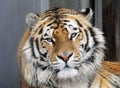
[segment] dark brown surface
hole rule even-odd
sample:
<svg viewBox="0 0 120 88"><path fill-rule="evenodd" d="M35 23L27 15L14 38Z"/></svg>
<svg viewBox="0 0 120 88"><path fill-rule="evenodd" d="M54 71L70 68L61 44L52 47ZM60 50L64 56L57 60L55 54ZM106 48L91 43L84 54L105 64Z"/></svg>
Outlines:
<svg viewBox="0 0 120 88"><path fill-rule="evenodd" d="M116 1L112 0L104 0L103 3L103 31L105 32L106 42L107 40L106 44L107 48L106 53L106 59L109 60L115 61L116 59L116 45L115 34L116 30L115 25L116 27L115 23L116 19L115 13L116 15L114 3Z"/></svg>

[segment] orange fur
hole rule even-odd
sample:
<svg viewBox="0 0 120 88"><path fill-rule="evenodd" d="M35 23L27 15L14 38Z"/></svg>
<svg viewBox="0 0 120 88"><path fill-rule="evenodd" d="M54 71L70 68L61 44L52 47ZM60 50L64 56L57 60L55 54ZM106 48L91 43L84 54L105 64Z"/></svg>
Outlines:
<svg viewBox="0 0 120 88"><path fill-rule="evenodd" d="M114 62L104 61L102 64L104 69L108 71L117 75L120 75L120 62Z"/></svg>

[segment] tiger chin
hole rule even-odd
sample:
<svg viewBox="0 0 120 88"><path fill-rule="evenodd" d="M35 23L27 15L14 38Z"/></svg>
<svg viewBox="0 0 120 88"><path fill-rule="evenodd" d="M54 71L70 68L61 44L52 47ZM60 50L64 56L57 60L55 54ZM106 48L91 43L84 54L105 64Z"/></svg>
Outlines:
<svg viewBox="0 0 120 88"><path fill-rule="evenodd" d="M93 13L91 9L89 8L83 9L79 12L76 11L71 9L61 8L53 8L39 15L38 15L34 13L28 13L26 17L26 23L27 23L29 27L28 28L25 32L19 44L17 55L18 57L18 61L21 73L21 88L120 88L120 63L105 61L104 60L104 50L106 49L105 44L105 40L103 34L103 32L99 29L91 25L90 21L92 17Z"/></svg>

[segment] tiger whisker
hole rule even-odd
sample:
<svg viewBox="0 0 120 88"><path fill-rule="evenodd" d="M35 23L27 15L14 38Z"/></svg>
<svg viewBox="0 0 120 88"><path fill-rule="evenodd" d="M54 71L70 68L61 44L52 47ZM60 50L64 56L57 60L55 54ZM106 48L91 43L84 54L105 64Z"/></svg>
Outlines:
<svg viewBox="0 0 120 88"><path fill-rule="evenodd" d="M45 84L47 84L51 78L54 72L54 69L52 72L48 77Z"/></svg>
<svg viewBox="0 0 120 88"><path fill-rule="evenodd" d="M23 52L29 49L31 49L31 46L28 47L22 50Z"/></svg>

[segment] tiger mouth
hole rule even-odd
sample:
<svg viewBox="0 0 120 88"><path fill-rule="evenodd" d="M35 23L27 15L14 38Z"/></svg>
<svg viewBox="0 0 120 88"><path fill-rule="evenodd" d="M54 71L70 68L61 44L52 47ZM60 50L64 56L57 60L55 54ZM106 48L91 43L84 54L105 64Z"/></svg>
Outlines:
<svg viewBox="0 0 120 88"><path fill-rule="evenodd" d="M72 69L79 70L78 67L74 67L74 68L71 67L66 64L66 66L64 66L64 68L60 70L61 69L55 69L55 72L56 74L60 72L60 71Z"/></svg>

